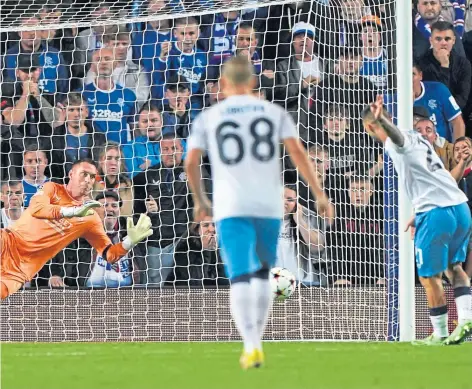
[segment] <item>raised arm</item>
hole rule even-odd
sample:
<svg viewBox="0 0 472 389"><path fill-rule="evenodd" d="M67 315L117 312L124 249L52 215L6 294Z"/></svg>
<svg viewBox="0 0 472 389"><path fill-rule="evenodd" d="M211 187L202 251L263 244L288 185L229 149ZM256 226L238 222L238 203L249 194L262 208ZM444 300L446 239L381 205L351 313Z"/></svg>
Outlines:
<svg viewBox="0 0 472 389"><path fill-rule="evenodd" d="M383 103L383 95L378 95L375 102L370 105L370 109L374 120L372 122L373 125L377 124L385 131L386 135L390 138L393 143L399 147L403 147L405 141L404 137L402 133L385 114Z"/></svg>
<svg viewBox="0 0 472 389"><path fill-rule="evenodd" d="M56 193L56 188L54 183L46 183L42 188L38 190L36 194L32 198L30 204L28 208L33 216L39 219L50 219L48 220L60 219L63 217L61 213L61 206L51 204L51 201L54 197Z"/></svg>

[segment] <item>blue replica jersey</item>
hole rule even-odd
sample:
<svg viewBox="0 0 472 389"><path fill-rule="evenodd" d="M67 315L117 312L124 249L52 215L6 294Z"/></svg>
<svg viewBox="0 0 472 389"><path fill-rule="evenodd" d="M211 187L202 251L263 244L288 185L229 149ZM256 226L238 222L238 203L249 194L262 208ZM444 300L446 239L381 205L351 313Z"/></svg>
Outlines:
<svg viewBox="0 0 472 389"><path fill-rule="evenodd" d="M174 42L170 51L166 62L156 58L154 62L154 71L152 77L152 97L158 99L162 99L164 95L164 86L166 81L176 76L180 76L190 84L192 94L203 94L203 81L206 77L207 55L202 51L197 49L192 53L187 54L180 51Z"/></svg>
<svg viewBox="0 0 472 389"><path fill-rule="evenodd" d="M107 91L99 90L93 82L84 86L83 95L87 102L89 109L89 118L92 119L96 129L105 133L108 140L124 144L128 143L131 139L131 133L127 122L134 122L134 115L136 111L136 97L133 91L116 84L114 89Z"/></svg>
<svg viewBox="0 0 472 389"><path fill-rule="evenodd" d="M43 92L53 94L57 92L65 93L68 92L68 87L69 79L68 72L61 54L53 47L46 47L43 43L36 53L39 55L39 62L42 69L38 85ZM4 66L5 78L15 81L16 77L17 57L21 50L19 44L18 44L11 47L6 53L4 59Z"/></svg>
<svg viewBox="0 0 472 389"><path fill-rule="evenodd" d="M134 61L141 64L147 72L151 73L154 69L153 63L155 59L159 57L160 53L161 43L172 40L171 32L163 33L154 30L150 24L146 24L145 30L136 32L132 40L133 56Z"/></svg>
<svg viewBox="0 0 472 389"><path fill-rule="evenodd" d="M49 182L50 178L46 177L45 178L44 182L37 184L32 184L28 183L24 178L22 181L23 188L24 192L24 207L27 208L33 196L44 183Z"/></svg>
<svg viewBox="0 0 472 389"><path fill-rule="evenodd" d="M460 108L448 88L444 84L437 82L426 82L422 82L422 92L420 96L414 100L414 105L426 107L431 113L430 119L436 125L437 133L451 142L452 140L452 130L449 122L461 114Z"/></svg>
<svg viewBox="0 0 472 389"><path fill-rule="evenodd" d="M377 58L372 58L364 56L362 64L360 70L360 75L367 78L375 85L381 90L386 89L387 85L388 66L387 57L385 50L383 50L381 54Z"/></svg>

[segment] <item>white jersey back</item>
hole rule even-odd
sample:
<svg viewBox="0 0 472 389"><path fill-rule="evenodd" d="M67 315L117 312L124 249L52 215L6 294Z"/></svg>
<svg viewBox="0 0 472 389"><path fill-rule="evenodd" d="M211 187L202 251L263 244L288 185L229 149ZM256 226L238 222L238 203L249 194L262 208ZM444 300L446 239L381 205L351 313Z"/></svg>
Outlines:
<svg viewBox="0 0 472 389"><path fill-rule="evenodd" d="M201 113L194 121L188 143L188 150L195 149L207 150L211 164L213 184L213 205L214 219L219 220L230 217L250 217L283 218L283 189L281 173L280 142L287 138L299 138L294 122L288 113L278 106L250 95L239 95L230 97Z"/></svg>
<svg viewBox="0 0 472 389"><path fill-rule="evenodd" d="M393 162L398 175L399 179L403 185L416 213L424 212L439 207L445 207L452 206L467 202L467 198L464 193L460 190L456 182L449 172L445 169L441 160L434 150L432 145L416 131L402 131L405 139L405 144L401 147L396 146L389 137L385 144L385 148Z"/></svg>

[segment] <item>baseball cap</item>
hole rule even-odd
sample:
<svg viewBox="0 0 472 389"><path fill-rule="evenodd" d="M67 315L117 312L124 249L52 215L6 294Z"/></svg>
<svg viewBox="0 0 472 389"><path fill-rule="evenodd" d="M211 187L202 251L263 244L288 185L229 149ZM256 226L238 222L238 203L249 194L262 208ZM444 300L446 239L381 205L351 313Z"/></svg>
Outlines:
<svg viewBox="0 0 472 389"><path fill-rule="evenodd" d="M314 26L312 24L304 22L298 22L293 26L292 31L292 36L294 36L300 34L306 34L310 36L314 39L316 38L316 30Z"/></svg>
<svg viewBox="0 0 472 389"><path fill-rule="evenodd" d="M421 106L414 106L413 109L413 114L414 116L423 118L428 119L431 115L428 108Z"/></svg>
<svg viewBox="0 0 472 389"><path fill-rule="evenodd" d="M382 29L383 27L381 20L378 16L372 15L369 15L362 17L361 22L362 25L369 25L377 27L378 29Z"/></svg>
<svg viewBox="0 0 472 389"><path fill-rule="evenodd" d="M28 73L35 70L40 67L41 67L39 59L39 55L35 53L19 53L17 59L17 69L21 70Z"/></svg>
<svg viewBox="0 0 472 389"><path fill-rule="evenodd" d="M114 199L117 203L118 201L120 208L122 205L122 201L118 193L114 191L108 190L106 191L102 191L99 193L97 195L95 199L96 201L110 197Z"/></svg>

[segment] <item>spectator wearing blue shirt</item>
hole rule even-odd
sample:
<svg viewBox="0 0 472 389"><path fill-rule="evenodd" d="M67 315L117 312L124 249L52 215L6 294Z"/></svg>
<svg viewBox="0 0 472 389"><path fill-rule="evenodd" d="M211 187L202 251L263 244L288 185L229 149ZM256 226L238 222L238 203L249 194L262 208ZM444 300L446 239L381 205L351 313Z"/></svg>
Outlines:
<svg viewBox="0 0 472 389"><path fill-rule="evenodd" d="M165 19L163 20L149 21L144 26L144 30L135 32L132 40L133 60L141 65L150 75L154 69L154 59L160 57L160 51L161 43L170 41L172 38L172 19ZM150 0L148 4L147 9L149 15L168 13L169 8L167 5L165 0Z"/></svg>
<svg viewBox="0 0 472 389"><path fill-rule="evenodd" d="M113 80L113 74L115 65L113 49L103 48L94 53L94 61L91 69L96 75L95 80L84 87L83 94L86 99L89 110L89 118L92 119L94 126L100 131L106 134L107 139L123 145L129 143L132 138L132 134L130 130L130 124L134 125L134 117L136 110L136 96L132 91L117 84Z"/></svg>
<svg viewBox="0 0 472 389"><path fill-rule="evenodd" d="M206 77L207 55L195 46L199 37L199 26L197 20L193 17L176 19L173 33L176 43L165 42L161 44L161 50L160 55L154 62L154 70L152 78L152 88L151 92L154 99L162 99L164 96L164 87L168 80L174 77L182 77L190 86L192 97L192 103L200 106L203 99L203 83Z"/></svg>
<svg viewBox="0 0 472 389"><path fill-rule="evenodd" d="M38 54L41 70L38 85L43 95L48 99L49 103L53 105L64 98L64 94L68 92L69 82L69 75L63 58L59 51L53 47L45 44L41 41L41 35L40 31L32 30L24 30L19 32L20 37L20 41L9 49L4 56L4 80L16 80L17 59L20 54ZM28 17L21 20L21 27L29 27L40 24L40 20L35 17Z"/></svg>
<svg viewBox="0 0 472 389"><path fill-rule="evenodd" d="M23 165L24 175L22 181L24 193L24 204L25 208L29 206L30 201L33 196L43 184L50 181L49 177L45 176L45 171L48 165L48 161L46 153L33 144L26 147L23 156Z"/></svg>
<svg viewBox="0 0 472 389"><path fill-rule="evenodd" d="M461 110L448 88L444 84L437 82L422 82L422 72L419 64L416 61L413 66L413 84L414 106L422 106L428 108L431 114L430 119L435 124L437 132L440 136L451 142L465 135L465 125L462 116Z"/></svg>

